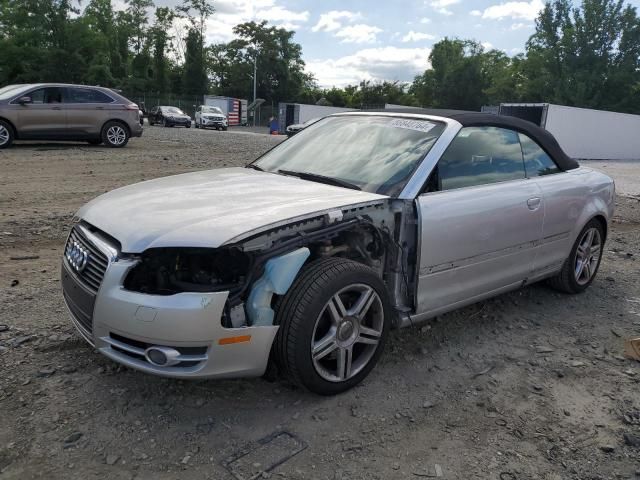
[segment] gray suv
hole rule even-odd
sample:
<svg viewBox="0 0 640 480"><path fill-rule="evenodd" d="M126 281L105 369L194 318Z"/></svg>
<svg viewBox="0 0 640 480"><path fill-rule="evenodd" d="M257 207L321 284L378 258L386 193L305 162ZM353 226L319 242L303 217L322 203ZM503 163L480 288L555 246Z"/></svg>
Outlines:
<svg viewBox="0 0 640 480"><path fill-rule="evenodd" d="M130 137L141 137L142 131L139 109L136 104L108 88L61 84L23 84L0 87L0 149L9 147L14 140L62 140L85 141L96 145L102 143L109 147L119 148L126 145Z"/></svg>

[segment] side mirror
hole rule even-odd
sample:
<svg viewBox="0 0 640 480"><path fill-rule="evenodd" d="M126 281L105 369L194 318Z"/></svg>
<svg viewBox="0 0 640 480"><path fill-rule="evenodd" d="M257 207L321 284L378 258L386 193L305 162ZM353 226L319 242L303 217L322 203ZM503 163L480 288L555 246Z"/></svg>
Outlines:
<svg viewBox="0 0 640 480"><path fill-rule="evenodd" d="M24 96L19 98L18 103L23 105L32 103L32 98L29 96Z"/></svg>

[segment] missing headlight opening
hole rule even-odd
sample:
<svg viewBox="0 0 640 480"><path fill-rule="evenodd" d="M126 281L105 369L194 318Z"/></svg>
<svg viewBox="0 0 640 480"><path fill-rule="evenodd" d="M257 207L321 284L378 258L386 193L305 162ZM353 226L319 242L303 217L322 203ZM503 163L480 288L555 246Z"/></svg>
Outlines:
<svg viewBox="0 0 640 480"><path fill-rule="evenodd" d="M157 295L172 295L185 292L200 292L233 291L242 286L251 263L250 256L234 248L217 250L197 248L162 248L147 250L141 257L139 264L132 269L124 283L124 287L128 290Z"/></svg>

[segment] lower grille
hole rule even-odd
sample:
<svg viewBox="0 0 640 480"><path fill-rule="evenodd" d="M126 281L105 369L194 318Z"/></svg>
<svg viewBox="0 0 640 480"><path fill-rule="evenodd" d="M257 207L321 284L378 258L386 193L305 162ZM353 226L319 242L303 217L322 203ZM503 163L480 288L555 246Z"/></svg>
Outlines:
<svg viewBox="0 0 640 480"><path fill-rule="evenodd" d="M108 337L101 339L109 344L112 349L133 359L144 362L150 365L153 365L146 360L145 351L150 347L167 346L147 343L119 335L112 332ZM177 346L168 346L180 352L181 360L178 364L167 368L185 368L194 367L207 360L208 358L207 352L208 346L189 347Z"/></svg>

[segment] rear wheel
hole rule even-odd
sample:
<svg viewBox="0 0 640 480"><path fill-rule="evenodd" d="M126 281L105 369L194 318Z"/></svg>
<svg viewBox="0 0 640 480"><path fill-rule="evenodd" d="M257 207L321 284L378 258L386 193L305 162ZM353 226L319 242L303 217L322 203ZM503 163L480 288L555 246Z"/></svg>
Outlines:
<svg viewBox="0 0 640 480"><path fill-rule="evenodd" d="M112 148L120 148L125 146L128 142L130 134L127 128L122 123L114 121L106 123L102 130L102 140L105 145Z"/></svg>
<svg viewBox="0 0 640 480"><path fill-rule="evenodd" d="M13 143L14 137L13 129L10 124L0 119L0 149L7 148Z"/></svg>
<svg viewBox="0 0 640 480"><path fill-rule="evenodd" d="M316 261L304 268L295 282L276 307L276 318L280 326L274 347L275 358L282 370L293 382L321 395L332 395L348 390L364 379L376 364L383 350L390 322L390 308L385 285L374 270L365 265L345 259L335 258Z"/></svg>
<svg viewBox="0 0 640 480"><path fill-rule="evenodd" d="M595 278L601 261L605 237L602 225L598 220L593 219L586 225L578 236L569 256L559 274L549 280L551 286L561 291L568 293L579 293L587 289Z"/></svg>

